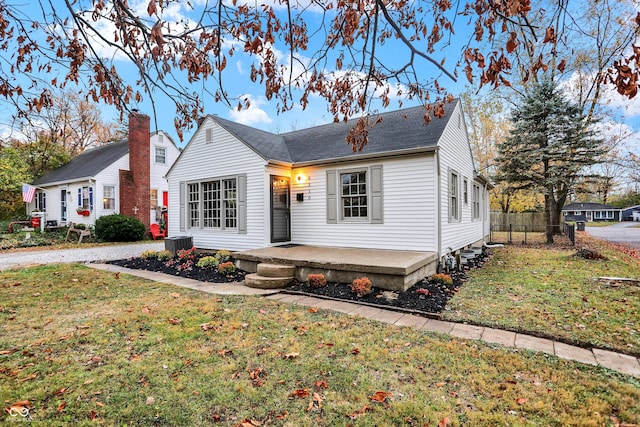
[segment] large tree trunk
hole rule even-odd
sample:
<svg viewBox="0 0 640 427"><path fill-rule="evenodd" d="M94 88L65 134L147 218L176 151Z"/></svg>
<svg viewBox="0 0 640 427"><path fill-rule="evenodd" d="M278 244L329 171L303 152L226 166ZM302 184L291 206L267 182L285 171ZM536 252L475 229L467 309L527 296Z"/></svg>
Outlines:
<svg viewBox="0 0 640 427"><path fill-rule="evenodd" d="M544 197L545 201L545 208L546 242L548 245L554 243L553 236L553 212L552 199L552 195L547 191Z"/></svg>

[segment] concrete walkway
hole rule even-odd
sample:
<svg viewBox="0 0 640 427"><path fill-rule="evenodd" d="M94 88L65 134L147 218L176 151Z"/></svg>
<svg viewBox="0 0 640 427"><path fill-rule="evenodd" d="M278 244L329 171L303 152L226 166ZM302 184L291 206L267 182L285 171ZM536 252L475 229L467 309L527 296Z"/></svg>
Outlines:
<svg viewBox="0 0 640 427"><path fill-rule="evenodd" d="M514 332L439 320L348 302L331 300L307 296L286 294L276 289L269 290L249 288L240 283L214 284L149 271L128 269L110 264L88 264L90 267L106 271L120 272L160 282L197 290L213 294L236 295L261 295L272 300L329 310L365 318L397 326L413 327L419 330L447 334L458 338L478 340L507 347L543 352L562 358L592 365L599 365L640 379L640 360L635 357L601 349L586 349L551 340Z"/></svg>
<svg viewBox="0 0 640 427"><path fill-rule="evenodd" d="M70 249L19 251L11 251L4 253L0 253L0 271L3 270L35 265L41 265L55 263L89 262L115 260L138 256L146 250L154 250L158 251L164 249L164 241L155 241L153 242L126 244L115 244L106 246L84 247L80 246L76 248Z"/></svg>

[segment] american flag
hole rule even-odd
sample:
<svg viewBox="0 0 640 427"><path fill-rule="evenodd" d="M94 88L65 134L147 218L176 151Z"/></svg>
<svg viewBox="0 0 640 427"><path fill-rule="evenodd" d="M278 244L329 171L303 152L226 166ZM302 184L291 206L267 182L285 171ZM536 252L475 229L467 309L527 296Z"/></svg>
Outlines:
<svg viewBox="0 0 640 427"><path fill-rule="evenodd" d="M32 203L37 187L22 183L22 195L23 201L27 203Z"/></svg>

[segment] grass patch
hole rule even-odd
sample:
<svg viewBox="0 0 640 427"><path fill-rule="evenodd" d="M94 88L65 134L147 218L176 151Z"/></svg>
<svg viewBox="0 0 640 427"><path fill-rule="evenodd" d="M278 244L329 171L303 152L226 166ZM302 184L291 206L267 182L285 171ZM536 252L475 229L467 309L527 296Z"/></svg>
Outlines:
<svg viewBox="0 0 640 427"><path fill-rule="evenodd" d="M524 426L613 425L617 422L637 423L640 410L640 383L635 379L603 369L520 350L495 348L486 344L415 331L330 312L279 303L255 297L213 296L122 274L118 276L77 265L52 265L0 273L0 398L7 404L20 400L30 400L32 421L46 425L199 425L241 426L243 421L255 425L298 426L466 425L483 426L503 425ZM5 412L1 421L14 421Z"/></svg>
<svg viewBox="0 0 640 427"><path fill-rule="evenodd" d="M619 223L616 221L593 221L591 222L586 222L585 225L589 227L607 227Z"/></svg>
<svg viewBox="0 0 640 427"><path fill-rule="evenodd" d="M632 284L613 288L596 279L604 276L615 277L640 278L640 262L635 258L609 244L581 235L575 248L558 248L541 245L536 247L508 246L494 250L494 257L483 268L469 272L469 280L451 301L443 316L447 319L530 333L541 336L556 337L565 342L614 350L635 355L640 355L640 329L637 309L640 305L640 287ZM607 260L589 260L573 256L578 249L586 245L605 256Z"/></svg>

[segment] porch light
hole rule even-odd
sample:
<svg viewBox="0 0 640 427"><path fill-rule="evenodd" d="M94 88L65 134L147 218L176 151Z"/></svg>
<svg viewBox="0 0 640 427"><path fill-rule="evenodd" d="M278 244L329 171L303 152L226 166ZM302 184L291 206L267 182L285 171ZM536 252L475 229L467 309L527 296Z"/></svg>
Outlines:
<svg viewBox="0 0 640 427"><path fill-rule="evenodd" d="M296 182L299 184L303 184L306 182L307 178L304 174L301 173L296 176Z"/></svg>

